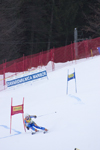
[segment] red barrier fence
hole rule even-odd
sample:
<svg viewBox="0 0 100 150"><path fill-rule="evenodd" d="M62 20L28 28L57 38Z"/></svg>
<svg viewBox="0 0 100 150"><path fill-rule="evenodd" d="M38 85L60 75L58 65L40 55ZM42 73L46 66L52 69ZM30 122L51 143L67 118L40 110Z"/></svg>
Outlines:
<svg viewBox="0 0 100 150"><path fill-rule="evenodd" d="M81 42L73 43L69 45L62 47L50 49L49 51L40 52L40 53L27 56L24 56L18 59L12 61L6 62L0 65L0 90L4 90L6 86L5 85L5 79L12 75L16 75L14 74L21 72L26 71L31 68L35 69L36 68L39 66L45 66L47 65L49 61L51 61L53 62L51 68L52 66L52 70L54 70L54 63L58 63L61 62L61 63L73 60L75 60L83 58L91 57L91 55L98 55L99 53L97 47L100 47L100 37L98 38L83 41ZM8 74L10 71L10 75ZM76 52L77 49L77 54Z"/></svg>

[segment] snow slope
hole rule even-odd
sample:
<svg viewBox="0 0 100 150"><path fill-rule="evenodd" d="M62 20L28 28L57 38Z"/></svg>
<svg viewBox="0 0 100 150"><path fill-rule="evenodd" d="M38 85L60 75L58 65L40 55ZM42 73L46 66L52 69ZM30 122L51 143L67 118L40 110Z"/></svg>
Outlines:
<svg viewBox="0 0 100 150"><path fill-rule="evenodd" d="M95 150L93 149L100 150L100 56L95 56L97 57L77 61L76 63L74 62L68 65L68 63L60 64L55 64L58 69L52 72L48 72L48 79L39 80L30 84L30 83L20 85L13 88L13 87L1 92L0 93L0 150L25 150L29 149L36 150L74 150L75 147L81 150ZM39 125L47 128L49 131L46 135L41 131L35 134L36 135L31 135L30 131L24 131L22 119L22 115L19 114L12 116L12 131L10 135L10 122L11 96L13 99L13 105L18 105L22 104L23 96L25 99L25 105L24 109L25 113L28 113L33 115L37 115L37 118L33 120ZM68 82L68 95L66 94L67 84L67 72L69 68L69 73L73 73L75 67L77 89L77 93L75 93L75 81L74 79ZM61 65L63 66L61 69Z"/></svg>

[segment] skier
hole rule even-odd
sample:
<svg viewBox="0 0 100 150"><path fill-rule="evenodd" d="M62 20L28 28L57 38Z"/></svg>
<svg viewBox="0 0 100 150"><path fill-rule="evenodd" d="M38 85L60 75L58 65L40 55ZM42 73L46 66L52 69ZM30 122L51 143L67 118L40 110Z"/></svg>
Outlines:
<svg viewBox="0 0 100 150"><path fill-rule="evenodd" d="M36 133L36 132L38 132L39 130L37 130L38 129L44 130L44 133L48 131L46 128L38 126L32 119L32 118L37 118L37 116L36 115L29 115L29 114L27 114L25 115L24 122L25 123L25 126L27 128L27 130L32 129L32 134ZM36 129L36 128L38 128ZM33 131L35 131L33 132Z"/></svg>

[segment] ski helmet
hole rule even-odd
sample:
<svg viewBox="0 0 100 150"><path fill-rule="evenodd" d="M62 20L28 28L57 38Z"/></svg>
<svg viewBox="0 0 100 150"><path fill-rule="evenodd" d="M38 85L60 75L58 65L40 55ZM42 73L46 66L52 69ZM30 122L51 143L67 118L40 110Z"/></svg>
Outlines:
<svg viewBox="0 0 100 150"><path fill-rule="evenodd" d="M29 114L26 113L25 116L25 118L30 116L29 115Z"/></svg>

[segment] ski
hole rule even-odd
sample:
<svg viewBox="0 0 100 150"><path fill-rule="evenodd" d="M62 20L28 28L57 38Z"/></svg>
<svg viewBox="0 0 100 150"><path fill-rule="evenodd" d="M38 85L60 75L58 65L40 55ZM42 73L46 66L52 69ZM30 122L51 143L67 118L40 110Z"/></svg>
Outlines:
<svg viewBox="0 0 100 150"><path fill-rule="evenodd" d="M31 134L33 135L37 132L33 132Z"/></svg>
<svg viewBox="0 0 100 150"><path fill-rule="evenodd" d="M43 131L44 134L48 132L49 131Z"/></svg>
<svg viewBox="0 0 100 150"><path fill-rule="evenodd" d="M37 132L31 132L32 135L36 134ZM43 134L47 133L48 131L43 131ZM38 131L39 132L39 131Z"/></svg>

